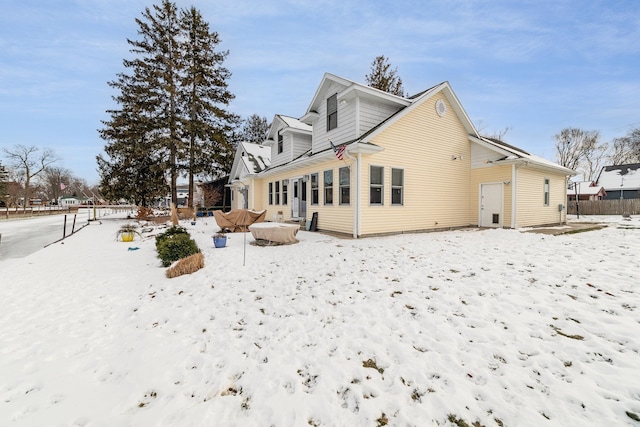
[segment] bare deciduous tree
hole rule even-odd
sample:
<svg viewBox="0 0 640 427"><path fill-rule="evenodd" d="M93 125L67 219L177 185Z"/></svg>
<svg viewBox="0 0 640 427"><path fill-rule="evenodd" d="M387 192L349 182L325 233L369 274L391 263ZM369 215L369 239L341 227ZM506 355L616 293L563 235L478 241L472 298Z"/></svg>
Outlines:
<svg viewBox="0 0 640 427"><path fill-rule="evenodd" d="M614 138L612 142L613 146L609 159L612 165L619 165L623 164L636 163L640 162L640 128L633 128L626 136L618 138Z"/></svg>
<svg viewBox="0 0 640 427"><path fill-rule="evenodd" d="M55 167L50 167L45 170L43 180L43 185L45 188L48 196L50 200L58 200L59 197L65 194L65 191L68 187L70 183L72 175L71 171L67 168Z"/></svg>
<svg viewBox="0 0 640 427"><path fill-rule="evenodd" d="M45 170L50 165L58 161L58 158L52 150L47 148L39 148L35 146L26 146L21 144L17 144L11 148L3 148L6 157L14 169L24 181L24 206L28 207L31 193L31 181Z"/></svg>
<svg viewBox="0 0 640 427"><path fill-rule="evenodd" d="M595 182L599 173L604 165L607 157L608 149L608 143L601 143L603 144L593 146L593 148L589 149L584 152L584 158L582 164L582 169L585 181Z"/></svg>
<svg viewBox="0 0 640 427"><path fill-rule="evenodd" d="M558 134L554 136L556 143L555 145L557 162L562 166L583 173L586 180L587 176L585 170L595 168L594 162L597 158L599 152L607 148L599 144L600 135L599 131L587 131L576 128L565 128Z"/></svg>

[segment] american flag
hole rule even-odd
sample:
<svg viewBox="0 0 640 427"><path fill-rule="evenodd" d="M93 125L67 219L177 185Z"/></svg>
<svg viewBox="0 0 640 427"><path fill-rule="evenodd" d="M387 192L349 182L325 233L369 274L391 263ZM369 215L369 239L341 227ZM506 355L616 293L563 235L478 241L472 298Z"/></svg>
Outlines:
<svg viewBox="0 0 640 427"><path fill-rule="evenodd" d="M346 146L345 145L341 145L337 147L334 145L332 141L329 141L331 145L336 157L340 160L343 160L343 158Z"/></svg>
<svg viewBox="0 0 640 427"><path fill-rule="evenodd" d="M60 189L63 190L67 187L65 185L64 183L60 183Z"/></svg>

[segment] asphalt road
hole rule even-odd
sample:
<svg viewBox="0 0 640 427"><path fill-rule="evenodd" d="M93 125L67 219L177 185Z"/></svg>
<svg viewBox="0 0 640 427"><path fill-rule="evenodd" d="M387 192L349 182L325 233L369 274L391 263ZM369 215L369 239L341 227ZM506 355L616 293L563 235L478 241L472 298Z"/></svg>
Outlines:
<svg viewBox="0 0 640 427"><path fill-rule="evenodd" d="M65 218L65 214L56 214L50 216L22 219L4 220L0 221L0 261L12 258L20 258L29 255L62 238ZM78 215L76 219L75 231L87 223L87 215ZM73 219L73 214L67 214L67 221L66 232L67 236L71 234Z"/></svg>

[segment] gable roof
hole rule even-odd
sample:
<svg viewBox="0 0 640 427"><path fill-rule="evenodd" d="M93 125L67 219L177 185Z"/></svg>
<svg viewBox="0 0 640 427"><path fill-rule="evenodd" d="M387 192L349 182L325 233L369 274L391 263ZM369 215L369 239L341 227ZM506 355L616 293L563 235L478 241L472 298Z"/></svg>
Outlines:
<svg viewBox="0 0 640 427"><path fill-rule="evenodd" d="M617 190L640 189L640 163L635 163L633 164L615 165L603 167L598 177L597 181L598 185L602 186L608 190Z"/></svg>
<svg viewBox="0 0 640 427"><path fill-rule="evenodd" d="M241 144L246 155L242 157L246 168L249 174L258 173L270 165L270 156L271 150L267 147L255 143L243 142Z"/></svg>
<svg viewBox="0 0 640 427"><path fill-rule="evenodd" d="M280 118L288 127L294 130L298 130L308 132L312 132L312 126L302 122L299 119L279 114L277 114L276 117Z"/></svg>
<svg viewBox="0 0 640 427"><path fill-rule="evenodd" d="M276 114L267 134L267 138L264 143L266 145L272 145L276 140L275 136L278 130L280 123L284 124L283 132L287 131L296 133L311 134L312 130L312 126L303 122L296 118L279 114Z"/></svg>
<svg viewBox="0 0 640 427"><path fill-rule="evenodd" d="M592 185L592 182L588 181L583 181L579 182L574 182L567 190L567 195L576 195L576 186L578 191L578 195L590 196L594 196L599 194L606 195L606 191L603 186L597 185Z"/></svg>
<svg viewBox="0 0 640 427"><path fill-rule="evenodd" d="M308 114L317 113L321 104L325 101L325 93L332 84L338 84L345 88L337 94L338 101L343 99L347 100L353 98L356 94L362 97L368 97L375 98L377 102L401 106L407 106L411 104L411 100L393 94L358 83L354 81L343 78L330 73L325 73L305 113L302 117L303 121Z"/></svg>
<svg viewBox="0 0 640 427"><path fill-rule="evenodd" d="M469 138L472 141L501 154L505 157L489 162L495 164L509 164L513 163L531 165L531 166L547 170L551 170L557 173L561 173L567 176L575 176L576 172L536 155L531 154L521 149L494 138L481 137L475 137L470 135Z"/></svg>
<svg viewBox="0 0 640 427"><path fill-rule="evenodd" d="M419 105L439 93L442 92L449 102L457 115L460 119L465 129L470 135L479 136L479 135L473 124L463 108L459 100L451 88L449 83L445 81L426 90L406 100L410 103L406 107L400 110L360 137L363 142L367 142L395 122L405 115L408 114Z"/></svg>
<svg viewBox="0 0 640 427"><path fill-rule="evenodd" d="M266 169L270 164L271 148L258 144L247 142L240 142L237 147L232 168L231 169L230 180L240 179L245 175L249 175L258 173Z"/></svg>
<svg viewBox="0 0 640 427"><path fill-rule="evenodd" d="M371 143L372 139L391 125L429 99L440 93L444 95L467 132L471 141L503 154L504 158L494 162L512 162L525 163L530 165L570 176L577 175L574 171L538 156L533 155L521 149L496 139L482 137L478 132L447 81L441 83L407 98L390 94L329 73L325 73L321 82L302 120L317 114L317 110L325 98L325 93L332 83L344 86L343 90L338 93L338 99L348 99L356 95L375 98L379 102L388 103L398 106L399 110L368 131L356 138L342 143L341 145L347 145L347 152L354 153L358 151L370 153L383 150L383 148ZM308 152L281 167L291 163L325 154L332 151L330 147L314 153Z"/></svg>

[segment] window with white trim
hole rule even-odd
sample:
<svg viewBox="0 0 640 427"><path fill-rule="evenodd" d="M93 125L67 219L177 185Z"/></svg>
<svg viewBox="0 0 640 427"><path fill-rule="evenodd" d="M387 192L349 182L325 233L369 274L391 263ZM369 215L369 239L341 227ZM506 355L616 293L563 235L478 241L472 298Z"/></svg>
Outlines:
<svg viewBox="0 0 640 427"><path fill-rule="evenodd" d="M384 168L380 166L370 166L370 205L383 205L384 184Z"/></svg>
<svg viewBox="0 0 640 427"><path fill-rule="evenodd" d="M403 199L404 177L404 169L391 168L391 205L403 205Z"/></svg>
<svg viewBox="0 0 640 427"><path fill-rule="evenodd" d="M283 135L280 134L280 131L278 131L277 140L277 153L279 154L283 152Z"/></svg>
<svg viewBox="0 0 640 427"><path fill-rule="evenodd" d="M311 185L310 184L311 190L311 205L318 205L319 203L319 175L318 173L314 173L310 175Z"/></svg>
<svg viewBox="0 0 640 427"><path fill-rule="evenodd" d="M279 205L280 203L280 181L276 181L275 184L275 205Z"/></svg>
<svg viewBox="0 0 640 427"><path fill-rule="evenodd" d="M282 179L282 205L285 205L285 207L288 203L288 184L289 180L288 179L284 179L283 181Z"/></svg>
<svg viewBox="0 0 640 427"><path fill-rule="evenodd" d="M333 205L333 170L324 171L324 205Z"/></svg>
<svg viewBox="0 0 640 427"><path fill-rule="evenodd" d="M349 167L340 167L339 170L339 205L350 205L350 171Z"/></svg>
<svg viewBox="0 0 640 427"><path fill-rule="evenodd" d="M268 184L268 204L271 205L273 204L273 184L274 183L270 182Z"/></svg>
<svg viewBox="0 0 640 427"><path fill-rule="evenodd" d="M326 124L327 132L337 127L338 121L338 117L337 106L338 108L337 99L337 93L327 99L327 111Z"/></svg>

